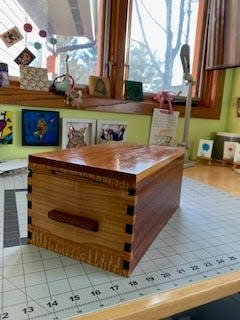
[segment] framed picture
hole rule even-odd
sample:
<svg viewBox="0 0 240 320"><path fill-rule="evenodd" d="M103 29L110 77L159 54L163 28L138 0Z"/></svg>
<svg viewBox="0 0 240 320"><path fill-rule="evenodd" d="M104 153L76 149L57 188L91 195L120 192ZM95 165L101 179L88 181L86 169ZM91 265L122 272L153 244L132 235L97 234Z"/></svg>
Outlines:
<svg viewBox="0 0 240 320"><path fill-rule="evenodd" d="M171 146L173 143L176 133L177 126L178 124L179 112L175 111L171 114L166 113L162 112L162 110L158 108L154 108L151 126L149 140L149 144L156 145L167 146Z"/></svg>
<svg viewBox="0 0 240 320"><path fill-rule="evenodd" d="M23 39L23 37L18 28L16 26L8 30L2 34L0 36L1 39L8 48L12 46Z"/></svg>
<svg viewBox="0 0 240 320"><path fill-rule="evenodd" d="M109 78L105 77L91 76L89 76L89 95L92 96L107 98L110 98L111 94L110 89L110 82Z"/></svg>
<svg viewBox="0 0 240 320"><path fill-rule="evenodd" d="M12 116L12 112L8 111L0 111L0 144L12 144L13 142L13 133Z"/></svg>
<svg viewBox="0 0 240 320"><path fill-rule="evenodd" d="M236 163L240 164L240 143L237 143L235 149L234 158L233 162Z"/></svg>
<svg viewBox="0 0 240 320"><path fill-rule="evenodd" d="M127 137L127 122L125 121L105 120L98 120L97 123L97 136L96 141L98 144L105 143L113 141L126 141Z"/></svg>
<svg viewBox="0 0 240 320"><path fill-rule="evenodd" d="M233 161L235 153L236 145L237 147L238 142L228 141L224 141L223 156L223 160L232 161Z"/></svg>
<svg viewBox="0 0 240 320"><path fill-rule="evenodd" d="M47 69L43 68L29 67L31 66L25 65L21 65L19 66L20 72L20 88L23 89L30 90L49 91L49 87L48 74Z"/></svg>
<svg viewBox="0 0 240 320"><path fill-rule="evenodd" d="M81 147L88 145L95 144L96 130L96 120L82 119L69 119L65 118L63 119L62 120L62 149L78 148Z"/></svg>
<svg viewBox="0 0 240 320"><path fill-rule="evenodd" d="M25 48L14 60L18 65L29 65L35 58L35 56L29 49Z"/></svg>
<svg viewBox="0 0 240 320"><path fill-rule="evenodd" d="M54 111L36 110L32 110L22 109L22 145L37 146L59 146L59 122L60 124L59 112Z"/></svg>
<svg viewBox="0 0 240 320"><path fill-rule="evenodd" d="M213 140L209 140L201 139L200 138L199 143L197 155L198 157L210 159L211 157L213 146Z"/></svg>

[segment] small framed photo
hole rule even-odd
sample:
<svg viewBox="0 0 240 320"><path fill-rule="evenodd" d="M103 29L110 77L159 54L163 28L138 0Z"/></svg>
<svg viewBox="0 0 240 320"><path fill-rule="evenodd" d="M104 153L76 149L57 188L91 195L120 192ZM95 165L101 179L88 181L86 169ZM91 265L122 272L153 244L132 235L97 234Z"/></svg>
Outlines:
<svg viewBox="0 0 240 320"><path fill-rule="evenodd" d="M201 158L211 159L211 157L213 146L213 140L210 140L200 139L198 149L197 156Z"/></svg>
<svg viewBox="0 0 240 320"><path fill-rule="evenodd" d="M62 121L62 149L67 149L78 148L89 145L94 144L95 144L96 130L96 120L84 119L73 119L63 118Z"/></svg>
<svg viewBox="0 0 240 320"><path fill-rule="evenodd" d="M25 48L14 60L18 65L29 65L35 58L35 56L29 49Z"/></svg>
<svg viewBox="0 0 240 320"><path fill-rule="evenodd" d="M110 82L109 78L105 77L91 76L89 76L89 95L92 96L107 98L110 98L111 94L110 89Z"/></svg>
<svg viewBox="0 0 240 320"><path fill-rule="evenodd" d="M23 37L18 28L16 26L8 30L2 34L0 36L1 39L8 48L12 46L23 39Z"/></svg>
<svg viewBox="0 0 240 320"><path fill-rule="evenodd" d="M127 123L126 121L106 120L98 120L97 123L97 135L96 142L99 144L105 143L113 141L126 141L127 137Z"/></svg>
<svg viewBox="0 0 240 320"><path fill-rule="evenodd" d="M235 153L236 147L238 144L238 142L226 141L224 141L223 156L223 160L228 161L233 161Z"/></svg>
<svg viewBox="0 0 240 320"><path fill-rule="evenodd" d="M233 162L237 164L240 164L240 143L237 143L235 149L234 158Z"/></svg>

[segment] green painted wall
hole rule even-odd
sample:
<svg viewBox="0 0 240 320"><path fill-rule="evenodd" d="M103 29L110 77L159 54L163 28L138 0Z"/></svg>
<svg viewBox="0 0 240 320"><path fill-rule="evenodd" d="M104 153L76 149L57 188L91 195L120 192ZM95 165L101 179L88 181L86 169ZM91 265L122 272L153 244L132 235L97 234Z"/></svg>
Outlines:
<svg viewBox="0 0 240 320"><path fill-rule="evenodd" d="M189 140L190 150L189 154L192 159L195 159L197 151L199 139L208 139L213 137L215 133L221 131L236 132L240 132L240 118L237 118L236 113L236 97L240 95L240 69L231 70L233 69L227 71L222 105L221 120L196 119L192 118L190 124L190 129ZM128 133L127 138L128 142L148 143L151 123L151 116L135 115L121 114L101 112L94 112L78 110L50 109L60 111L60 117L62 118L91 119L120 120L128 122ZM0 110L7 110L12 111L13 117L14 136L12 145L0 145L0 161L11 159L26 158L30 154L38 152L43 152L55 150L61 148L51 147L36 147L22 146L21 141L21 107L19 106L0 105ZM176 145L182 141L184 123L184 119L180 117L178 124L176 138L173 145Z"/></svg>
<svg viewBox="0 0 240 320"><path fill-rule="evenodd" d="M232 74L232 80L230 93L228 103L228 115L226 129L229 132L233 132L240 133L240 117L237 117L237 98L240 98L240 68L236 68L231 70Z"/></svg>

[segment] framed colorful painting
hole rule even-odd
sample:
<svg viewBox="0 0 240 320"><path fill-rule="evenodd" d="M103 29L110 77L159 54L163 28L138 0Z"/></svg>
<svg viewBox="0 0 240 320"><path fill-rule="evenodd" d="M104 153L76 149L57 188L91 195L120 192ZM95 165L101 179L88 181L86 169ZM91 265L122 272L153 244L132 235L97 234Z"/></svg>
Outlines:
<svg viewBox="0 0 240 320"><path fill-rule="evenodd" d="M22 109L22 145L29 146L59 146L59 139L60 141L59 132L59 122L60 124L59 112L55 111L38 110Z"/></svg>
<svg viewBox="0 0 240 320"><path fill-rule="evenodd" d="M13 142L13 133L12 116L12 112L8 111L0 111L0 144L12 144Z"/></svg>
<svg viewBox="0 0 240 320"><path fill-rule="evenodd" d="M198 148L197 157L209 159L211 159L212 150L213 146L213 140L200 139Z"/></svg>
<svg viewBox="0 0 240 320"><path fill-rule="evenodd" d="M98 120L97 123L97 137L96 141L98 144L105 143L113 141L126 141L127 137L127 123L126 121L106 120Z"/></svg>
<svg viewBox="0 0 240 320"><path fill-rule="evenodd" d="M82 147L88 145L95 144L96 130L96 120L84 119L71 119L63 118L62 121L62 149L66 149L77 148Z"/></svg>

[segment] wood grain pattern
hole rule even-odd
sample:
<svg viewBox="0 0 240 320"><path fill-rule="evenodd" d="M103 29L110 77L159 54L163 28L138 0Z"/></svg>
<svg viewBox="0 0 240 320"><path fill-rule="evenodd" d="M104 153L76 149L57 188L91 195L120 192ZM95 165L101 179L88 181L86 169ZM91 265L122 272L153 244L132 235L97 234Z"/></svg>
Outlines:
<svg viewBox="0 0 240 320"><path fill-rule="evenodd" d="M134 269L137 263L146 251L160 231L161 230L178 207L180 202L180 198L182 177L183 156L174 160L162 169L148 177L137 189L138 200L135 207L136 215L136 220L134 226L134 237L135 235L133 246L133 264L130 265Z"/></svg>
<svg viewBox="0 0 240 320"><path fill-rule="evenodd" d="M180 288L165 292L137 299L132 301L107 308L84 315L74 317L73 320L151 320L159 320L207 303L217 300L232 294L238 292L240 287L240 270L226 275L217 277L210 280L206 280Z"/></svg>
<svg viewBox="0 0 240 320"><path fill-rule="evenodd" d="M145 145L123 142L112 142L110 143L87 146L78 150L74 149L53 151L54 152L37 153L29 156L29 161L33 163L37 163L75 171L94 174L107 177L137 182L166 165L183 154L184 152L183 148L165 147L161 147L154 145Z"/></svg>
<svg viewBox="0 0 240 320"><path fill-rule="evenodd" d="M183 148L177 148L131 144L123 142L89 146L77 150L63 150L33 155L29 157L29 168L31 172L28 179L29 187L28 199L31 203L28 214L31 222L29 229L31 236L30 243L44 247L119 274L127 276L132 272L158 233L179 205L184 153ZM78 228L77 223L68 224L59 222L59 220L69 220L69 216L62 216L66 212L70 213L73 221L78 221L81 217L98 222L98 233Z"/></svg>

